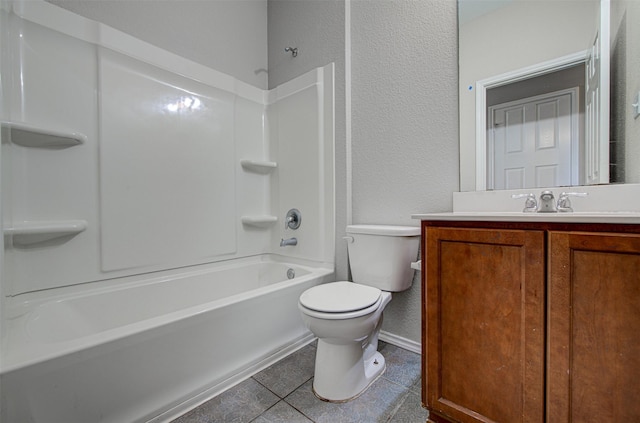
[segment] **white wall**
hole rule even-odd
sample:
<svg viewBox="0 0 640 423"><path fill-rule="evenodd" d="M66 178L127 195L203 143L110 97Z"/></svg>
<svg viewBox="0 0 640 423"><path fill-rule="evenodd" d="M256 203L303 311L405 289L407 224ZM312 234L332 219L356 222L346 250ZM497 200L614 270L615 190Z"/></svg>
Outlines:
<svg viewBox="0 0 640 423"><path fill-rule="evenodd" d="M263 89L267 89L267 0L218 0L212 1L192 0L170 1L110 0L89 1L85 0L46 0L52 3L85 17L98 21L162 48L211 68L233 76L242 81Z"/></svg>
<svg viewBox="0 0 640 423"><path fill-rule="evenodd" d="M595 35L597 0L572 1L540 0L530 1L509 2L506 6L461 25L459 46L460 86L459 98L460 120L460 151L461 191L475 190L475 85L477 81L585 50L590 46L591 38ZM570 24L571 30L566 29Z"/></svg>

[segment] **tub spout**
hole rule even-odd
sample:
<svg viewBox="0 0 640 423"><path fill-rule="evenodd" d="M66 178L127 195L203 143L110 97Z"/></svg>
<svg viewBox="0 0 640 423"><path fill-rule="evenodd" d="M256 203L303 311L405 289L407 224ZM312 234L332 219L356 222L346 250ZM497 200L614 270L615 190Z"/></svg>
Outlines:
<svg viewBox="0 0 640 423"><path fill-rule="evenodd" d="M280 247L289 246L293 246L297 245L297 238L293 237L285 240L281 238Z"/></svg>

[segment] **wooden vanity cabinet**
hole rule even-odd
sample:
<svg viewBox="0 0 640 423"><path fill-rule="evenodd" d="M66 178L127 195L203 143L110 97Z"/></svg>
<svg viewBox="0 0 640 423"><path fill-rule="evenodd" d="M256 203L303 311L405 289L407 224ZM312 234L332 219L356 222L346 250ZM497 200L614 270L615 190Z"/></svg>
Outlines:
<svg viewBox="0 0 640 423"><path fill-rule="evenodd" d="M504 423L527 422L571 423L598 421L617 422L640 422L640 228L633 225L583 225L535 223L496 223L425 221L423 225L423 402L430 411L429 422L493 422Z"/></svg>

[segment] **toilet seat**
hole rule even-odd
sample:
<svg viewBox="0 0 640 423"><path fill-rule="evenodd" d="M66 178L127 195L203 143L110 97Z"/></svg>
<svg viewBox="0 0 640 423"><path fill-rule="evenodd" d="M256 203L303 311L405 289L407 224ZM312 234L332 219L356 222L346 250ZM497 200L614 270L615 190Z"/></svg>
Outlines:
<svg viewBox="0 0 640 423"><path fill-rule="evenodd" d="M382 291L376 288L345 281L339 281L313 287L305 291L300 297L299 301L300 307L307 315L320 318L329 319L345 319L363 316L374 311L379 307L382 300Z"/></svg>

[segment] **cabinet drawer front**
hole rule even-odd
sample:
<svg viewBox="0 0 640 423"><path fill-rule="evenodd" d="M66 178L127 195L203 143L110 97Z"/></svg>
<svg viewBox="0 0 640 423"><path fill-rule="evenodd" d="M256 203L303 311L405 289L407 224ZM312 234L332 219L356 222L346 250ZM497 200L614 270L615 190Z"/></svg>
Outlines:
<svg viewBox="0 0 640 423"><path fill-rule="evenodd" d="M544 233L540 231L465 229L429 227L426 231L426 257L425 322L427 350L426 364L427 374L425 401L433 412L464 422L542 422L544 411L544 303L545 295L544 272Z"/></svg>

